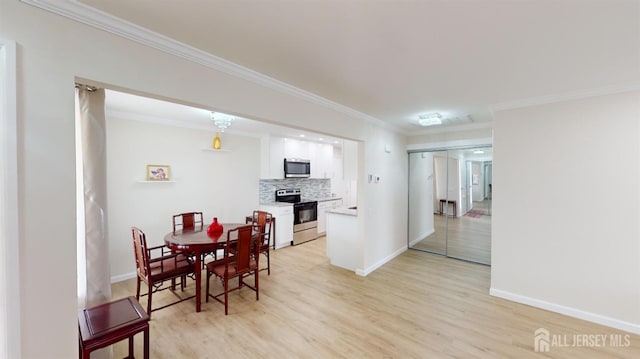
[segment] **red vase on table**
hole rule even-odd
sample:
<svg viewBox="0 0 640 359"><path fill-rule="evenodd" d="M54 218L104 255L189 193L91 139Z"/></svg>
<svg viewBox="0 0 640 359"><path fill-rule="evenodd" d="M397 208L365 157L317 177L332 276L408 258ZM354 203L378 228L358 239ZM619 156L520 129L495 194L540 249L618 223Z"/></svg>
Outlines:
<svg viewBox="0 0 640 359"><path fill-rule="evenodd" d="M209 226L207 230L207 234L210 235L215 235L219 234L223 232L223 228L222 224L219 223L217 217L213 217L213 221Z"/></svg>

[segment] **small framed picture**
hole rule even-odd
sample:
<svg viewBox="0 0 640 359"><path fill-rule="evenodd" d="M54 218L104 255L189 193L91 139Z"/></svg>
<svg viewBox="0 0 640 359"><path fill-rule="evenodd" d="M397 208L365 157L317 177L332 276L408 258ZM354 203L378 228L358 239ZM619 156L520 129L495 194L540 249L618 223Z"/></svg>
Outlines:
<svg viewBox="0 0 640 359"><path fill-rule="evenodd" d="M150 181L166 181L170 180L171 176L170 171L170 165L147 165L146 172L146 179Z"/></svg>

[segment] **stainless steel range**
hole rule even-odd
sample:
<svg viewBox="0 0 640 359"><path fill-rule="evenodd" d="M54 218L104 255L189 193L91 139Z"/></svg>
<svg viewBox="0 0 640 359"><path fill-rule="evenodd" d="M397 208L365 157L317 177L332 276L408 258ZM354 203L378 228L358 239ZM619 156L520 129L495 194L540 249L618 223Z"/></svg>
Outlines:
<svg viewBox="0 0 640 359"><path fill-rule="evenodd" d="M293 203L294 220L292 245L296 245L302 243L318 238L317 225L317 201L313 201L301 202L301 190L295 188L293 189L285 189L277 190L275 197L277 202L282 202Z"/></svg>

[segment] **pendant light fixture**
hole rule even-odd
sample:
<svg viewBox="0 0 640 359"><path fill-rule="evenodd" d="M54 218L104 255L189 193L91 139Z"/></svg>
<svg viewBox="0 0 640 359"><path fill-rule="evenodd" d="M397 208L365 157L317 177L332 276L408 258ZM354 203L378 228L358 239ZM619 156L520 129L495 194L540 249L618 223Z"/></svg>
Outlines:
<svg viewBox="0 0 640 359"><path fill-rule="evenodd" d="M217 126L220 132L224 132L224 130L230 126L233 120L233 117L225 114L214 112L211 113L211 118L216 126Z"/></svg>
<svg viewBox="0 0 640 359"><path fill-rule="evenodd" d="M220 132L224 132L224 130L230 126L233 120L231 116L224 114L215 112L211 112L211 119L219 131L217 131L213 140L212 145L213 149L217 150L221 149L221 143Z"/></svg>

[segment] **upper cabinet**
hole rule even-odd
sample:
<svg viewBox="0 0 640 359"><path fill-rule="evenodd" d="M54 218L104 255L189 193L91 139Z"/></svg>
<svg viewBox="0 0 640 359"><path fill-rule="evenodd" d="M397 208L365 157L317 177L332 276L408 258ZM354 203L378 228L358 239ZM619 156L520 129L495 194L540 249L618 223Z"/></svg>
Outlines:
<svg viewBox="0 0 640 359"><path fill-rule="evenodd" d="M309 143L309 158L311 162L311 178L334 178L333 163L333 153L334 149L333 145L318 143Z"/></svg>
<svg viewBox="0 0 640 359"><path fill-rule="evenodd" d="M346 180L357 180L358 168L357 169L358 162L358 144L357 142L345 140L343 143L342 151L343 163L343 178Z"/></svg>
<svg viewBox="0 0 640 359"><path fill-rule="evenodd" d="M286 157L285 152L285 143L284 138L278 137L271 137L269 145L269 153L268 151L269 159L269 171L266 178L284 178L284 158Z"/></svg>
<svg viewBox="0 0 640 359"><path fill-rule="evenodd" d="M311 149L310 148L312 144L311 142L287 138L284 138L284 157L288 158L307 159L311 159L310 156Z"/></svg>
<svg viewBox="0 0 640 359"><path fill-rule="evenodd" d="M284 178L283 163L284 158L297 158L310 160L311 166L311 178L334 178L336 174L334 162L334 146L330 144L319 143L267 135L262 138L261 178L274 178L279 179Z"/></svg>

